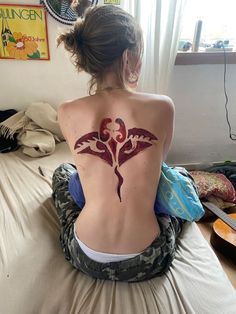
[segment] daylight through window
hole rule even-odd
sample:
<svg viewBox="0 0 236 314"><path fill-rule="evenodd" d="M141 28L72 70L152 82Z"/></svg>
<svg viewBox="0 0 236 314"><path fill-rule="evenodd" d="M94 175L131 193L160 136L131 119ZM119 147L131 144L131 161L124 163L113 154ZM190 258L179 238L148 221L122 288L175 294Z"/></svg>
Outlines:
<svg viewBox="0 0 236 314"><path fill-rule="evenodd" d="M236 51L236 0L187 0L186 10L184 11L182 29L179 44L178 51L194 51L196 41L193 40L198 36L194 36L197 24L198 24L200 37L199 42L195 51L206 52L216 52L225 50L226 51Z"/></svg>

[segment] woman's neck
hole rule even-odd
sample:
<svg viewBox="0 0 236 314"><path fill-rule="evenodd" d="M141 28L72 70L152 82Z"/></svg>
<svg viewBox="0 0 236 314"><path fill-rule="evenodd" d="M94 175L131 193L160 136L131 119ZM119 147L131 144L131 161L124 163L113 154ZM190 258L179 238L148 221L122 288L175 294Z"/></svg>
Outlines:
<svg viewBox="0 0 236 314"><path fill-rule="evenodd" d="M123 83L118 79L116 74L111 72L109 73L107 73L101 82L97 82L97 91L109 90L108 91L115 89L126 89Z"/></svg>

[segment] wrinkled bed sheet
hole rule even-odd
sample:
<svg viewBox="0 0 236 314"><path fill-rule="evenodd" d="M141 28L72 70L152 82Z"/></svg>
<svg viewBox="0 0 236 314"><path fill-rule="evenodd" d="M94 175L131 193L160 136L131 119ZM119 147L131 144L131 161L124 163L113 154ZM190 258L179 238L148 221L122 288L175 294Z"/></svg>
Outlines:
<svg viewBox="0 0 236 314"><path fill-rule="evenodd" d="M53 171L61 162L72 162L66 143L59 143L53 155L35 159L25 156L19 151L0 155L0 305L0 314L7 314L96 314L156 314L160 313L189 314L195 313L204 314L236 314L236 294L213 251L201 234L195 223L187 223L179 239L176 258L168 273L164 276L140 283L126 283L97 280L89 277L75 270L64 258L59 241L59 223L51 197L51 176Z"/></svg>

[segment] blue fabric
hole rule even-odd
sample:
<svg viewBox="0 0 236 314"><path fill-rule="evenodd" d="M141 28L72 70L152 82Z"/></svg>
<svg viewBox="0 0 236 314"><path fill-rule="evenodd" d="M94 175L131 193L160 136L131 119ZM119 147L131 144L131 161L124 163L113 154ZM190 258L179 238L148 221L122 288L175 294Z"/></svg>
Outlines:
<svg viewBox="0 0 236 314"><path fill-rule="evenodd" d="M69 181L68 188L71 195L75 202L81 209L84 207L85 203L85 199L82 187L79 176L77 171L75 171L71 176L71 177Z"/></svg>
<svg viewBox="0 0 236 314"><path fill-rule="evenodd" d="M205 212L203 207L200 201L197 193L194 188L194 181L185 169L184 173L182 175L177 169L170 167L163 162L162 168L161 175L156 196L154 208L156 212L164 213L190 221L197 221L203 216Z"/></svg>
<svg viewBox="0 0 236 314"><path fill-rule="evenodd" d="M200 219L204 214L204 210L201 203L188 175L182 175L179 171L172 168L163 163L162 168L161 175L159 183L155 200L154 209L157 214L162 213L181 218L185 220L191 221L195 221ZM81 210L85 204L85 199L82 187L79 176L76 170L72 175L69 182L69 191L72 197Z"/></svg>

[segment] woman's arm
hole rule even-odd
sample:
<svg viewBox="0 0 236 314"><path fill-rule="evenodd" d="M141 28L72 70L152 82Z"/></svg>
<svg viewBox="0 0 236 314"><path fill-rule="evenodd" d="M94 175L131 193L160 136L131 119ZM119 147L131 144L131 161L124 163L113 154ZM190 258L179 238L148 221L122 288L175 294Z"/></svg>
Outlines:
<svg viewBox="0 0 236 314"><path fill-rule="evenodd" d="M165 161L167 156L172 142L174 131L174 127L175 111L174 104L172 100L168 97L165 97L164 116L165 123L166 129L166 134L164 143L163 154L163 161Z"/></svg>
<svg viewBox="0 0 236 314"><path fill-rule="evenodd" d="M70 102L66 102L62 104L61 104L58 109L57 112L58 116L58 120L61 131L66 141L68 142L69 125L70 111Z"/></svg>

